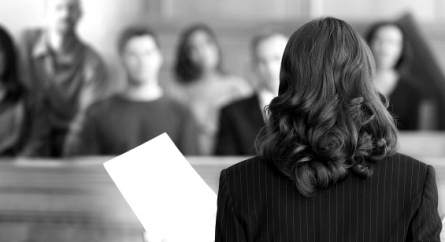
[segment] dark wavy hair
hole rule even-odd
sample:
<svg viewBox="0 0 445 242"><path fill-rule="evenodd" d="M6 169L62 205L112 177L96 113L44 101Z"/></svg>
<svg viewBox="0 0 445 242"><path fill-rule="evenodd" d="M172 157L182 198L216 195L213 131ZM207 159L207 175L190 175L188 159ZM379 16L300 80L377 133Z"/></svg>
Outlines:
<svg viewBox="0 0 445 242"><path fill-rule="evenodd" d="M329 188L346 177L350 171L363 178L371 177L373 170L372 164L383 158L396 152L397 144L397 130L392 118L386 109L388 104L385 98L378 93L372 82L375 65L372 54L366 43L354 29L344 21L330 17L310 21L293 33L285 49L281 65L279 95L273 99L267 110L270 119L260 133L256 145L259 156L276 167L280 172L293 181L301 194L305 196L314 196L317 191Z"/></svg>
<svg viewBox="0 0 445 242"><path fill-rule="evenodd" d="M224 74L222 67L222 57L221 48L218 42L215 34L210 27L204 24L196 24L184 30L180 38L179 44L177 48L176 59L174 66L174 70L176 78L179 82L185 83L189 83L194 81L198 79L202 76L203 72L202 67L201 67L192 61L190 53L190 39L193 34L197 32L204 32L208 36L218 49L219 59L217 67L217 72Z"/></svg>
<svg viewBox="0 0 445 242"><path fill-rule="evenodd" d="M412 51L411 47L407 38L406 37L405 31L403 27L399 24L397 22L389 21L380 21L382 22L377 22L371 25L367 31L364 36L369 46L371 47L371 45L376 33L380 28L388 26L393 26L397 28L401 31L403 39L403 45L402 49L401 54L398 61L396 62L395 69L399 71L406 70L408 67L410 63L413 54Z"/></svg>
<svg viewBox="0 0 445 242"><path fill-rule="evenodd" d="M19 78L18 71L18 58L15 45L11 36L8 32L4 27L0 26L0 51L4 56L4 73L0 73L0 81L2 85L6 90L6 94L2 102L2 107L6 107L10 105L14 104L20 100L24 96L25 89Z"/></svg>

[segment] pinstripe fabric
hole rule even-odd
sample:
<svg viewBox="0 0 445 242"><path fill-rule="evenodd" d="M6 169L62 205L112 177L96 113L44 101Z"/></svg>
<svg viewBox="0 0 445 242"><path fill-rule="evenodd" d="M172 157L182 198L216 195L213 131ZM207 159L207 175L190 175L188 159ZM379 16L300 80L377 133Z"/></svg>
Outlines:
<svg viewBox="0 0 445 242"><path fill-rule="evenodd" d="M241 162L221 172L218 199L218 208L216 230L216 241L329 241L440 241L439 236L442 226L437 210L438 198L434 168L405 155L397 154L381 161L375 165L373 177L363 180L352 174L345 180L311 198L303 197L291 182L279 174L271 165L257 157Z"/></svg>

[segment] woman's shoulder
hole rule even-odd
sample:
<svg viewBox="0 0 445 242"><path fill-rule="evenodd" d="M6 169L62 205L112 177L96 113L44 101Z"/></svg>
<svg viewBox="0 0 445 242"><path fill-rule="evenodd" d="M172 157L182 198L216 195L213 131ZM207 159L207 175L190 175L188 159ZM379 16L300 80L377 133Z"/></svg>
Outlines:
<svg viewBox="0 0 445 242"><path fill-rule="evenodd" d="M428 172L431 172L432 167L429 165L419 160L407 155L399 153L393 154L395 155L388 156L375 164L374 169L374 175L384 175L395 179L403 180L422 183L426 178ZM248 182L256 177L273 177L280 176L278 172L271 163L266 161L257 156L244 160L225 169L225 174L235 182L239 184L239 181Z"/></svg>
<svg viewBox="0 0 445 242"><path fill-rule="evenodd" d="M243 160L228 167L226 170L230 171L242 169L246 169L246 167L256 166L260 166L260 165L265 162L258 156L254 156L247 159Z"/></svg>
<svg viewBox="0 0 445 242"><path fill-rule="evenodd" d="M397 167L403 169L404 167L409 168L413 166L421 166L426 168L427 164L417 159L405 154L399 153L398 152L393 155L388 156L379 162L379 164L390 165L394 167L395 166L399 166Z"/></svg>
<svg viewBox="0 0 445 242"><path fill-rule="evenodd" d="M248 197L258 197L263 191L279 189L280 185L284 184L283 182L283 178L277 174L267 162L258 156L244 160L225 169L221 172L220 183L230 192L232 197L241 204L245 202Z"/></svg>
<svg viewBox="0 0 445 242"><path fill-rule="evenodd" d="M253 182L260 177L268 177L277 175L275 171L272 167L271 164L257 156L251 158L244 160L229 167L224 170L225 173L229 180L231 180L236 183L238 183L241 181L244 183L248 183Z"/></svg>
<svg viewBox="0 0 445 242"><path fill-rule="evenodd" d="M401 153L397 153L387 157L380 161L376 164L373 176L380 176L389 177L391 180L398 181L397 184L404 184L408 183L413 184L423 184L428 176L434 175L434 169L432 166L410 156Z"/></svg>
<svg viewBox="0 0 445 242"><path fill-rule="evenodd" d="M411 95L416 95L421 97L425 97L424 89L421 84L422 80L419 78L409 73L405 72L401 72L400 75L400 81L398 86L400 91L402 91Z"/></svg>

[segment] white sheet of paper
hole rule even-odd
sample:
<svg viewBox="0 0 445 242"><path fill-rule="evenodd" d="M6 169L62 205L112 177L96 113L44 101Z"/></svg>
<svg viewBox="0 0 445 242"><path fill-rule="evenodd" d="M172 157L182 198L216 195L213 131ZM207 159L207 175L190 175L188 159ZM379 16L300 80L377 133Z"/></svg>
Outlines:
<svg viewBox="0 0 445 242"><path fill-rule="evenodd" d="M180 152L166 133L157 137L125 153L104 163L105 168L147 232L147 236L150 242L159 242L163 240L170 242L209 242L214 241L216 214L216 194L204 181Z"/></svg>

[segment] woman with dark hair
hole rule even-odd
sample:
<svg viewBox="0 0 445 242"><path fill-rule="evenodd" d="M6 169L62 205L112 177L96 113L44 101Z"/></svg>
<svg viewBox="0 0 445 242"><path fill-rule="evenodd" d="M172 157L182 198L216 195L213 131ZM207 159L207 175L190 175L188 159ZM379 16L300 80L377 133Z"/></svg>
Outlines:
<svg viewBox="0 0 445 242"><path fill-rule="evenodd" d="M366 43L354 29L344 21L329 17L311 21L300 28L291 36L284 53L281 66L279 96L273 99L268 109L269 119L258 140L257 147L259 156L239 163L222 171L219 184L216 241L438 241L442 225L437 211L438 197L433 168L408 156L396 153L398 132L391 116L386 110L387 100L378 93L373 84L374 62L371 52Z"/></svg>
<svg viewBox="0 0 445 242"><path fill-rule="evenodd" d="M223 75L225 74L222 67L221 49L216 37L215 33L211 30L209 26L201 24L197 24L185 30L182 34L180 42L177 51L177 58L175 66L175 74L179 82L188 83L196 81L209 72L214 72Z"/></svg>
<svg viewBox="0 0 445 242"><path fill-rule="evenodd" d="M374 55L376 66L376 74L374 78L375 85L380 92L389 99L389 110L396 120L397 127L401 130L416 130L425 125L421 122L422 118L427 119L432 117L422 117L422 104L425 95L421 91L420 82L413 77L409 72L408 68L410 63L412 52L402 27L396 22L384 21L373 24L368 31L365 37Z"/></svg>
<svg viewBox="0 0 445 242"><path fill-rule="evenodd" d="M176 98L181 102L188 105L190 109L193 113L198 124L198 139L201 155L210 155L213 151L214 143L217 127L219 109L226 104L238 98L246 96L252 91L249 85L242 79L226 73L222 67L222 58L221 49L219 45L215 34L207 25L200 24L189 27L182 33L177 50L177 55L174 70L177 84L169 88L172 96Z"/></svg>
<svg viewBox="0 0 445 242"><path fill-rule="evenodd" d="M37 108L38 104L35 100L31 101L26 94L25 88L20 81L18 74L18 63L15 46L9 33L4 28L0 26L0 156L12 156L21 155L30 156L43 154L43 143L38 139L44 136L45 132L43 112L38 115L34 115L35 112L39 112Z"/></svg>

